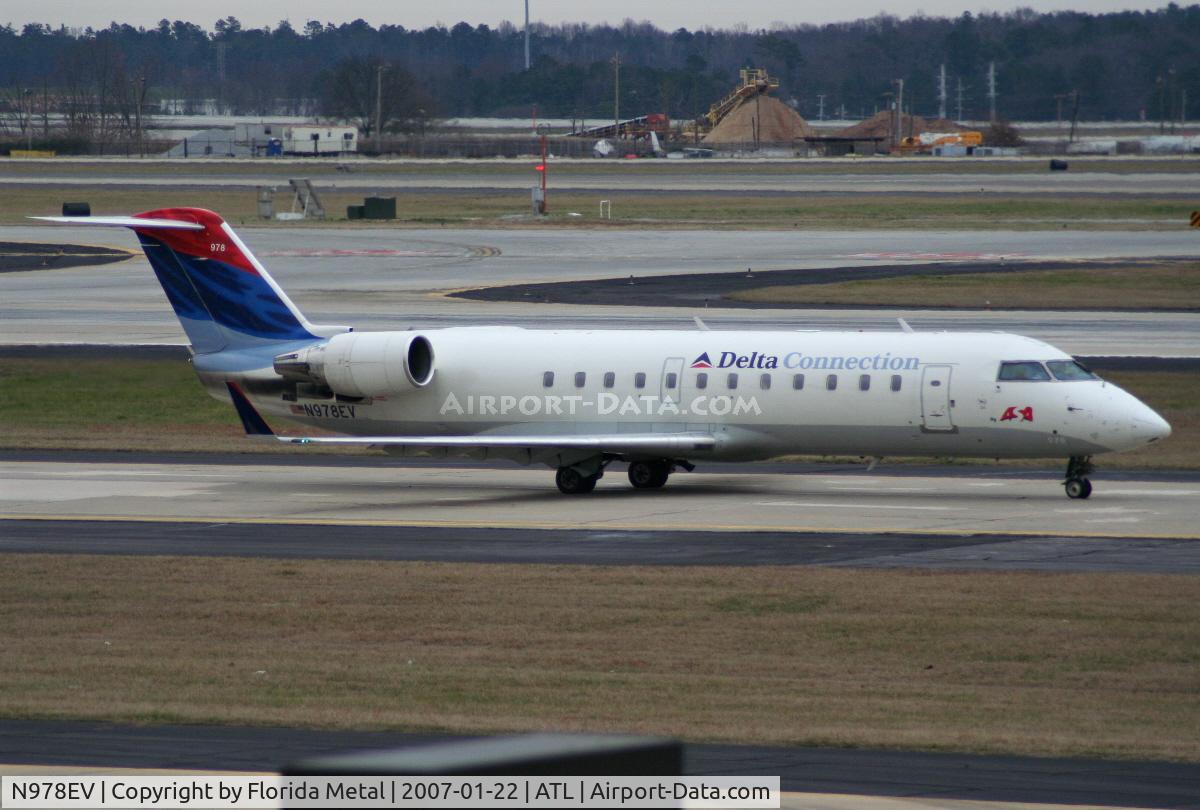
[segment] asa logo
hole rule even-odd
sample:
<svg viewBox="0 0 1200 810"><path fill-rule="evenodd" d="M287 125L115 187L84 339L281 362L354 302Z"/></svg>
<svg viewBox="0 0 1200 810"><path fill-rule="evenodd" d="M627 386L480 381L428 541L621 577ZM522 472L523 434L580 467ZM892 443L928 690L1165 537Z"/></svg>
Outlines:
<svg viewBox="0 0 1200 810"><path fill-rule="evenodd" d="M1032 422L1034 418L1033 410L1032 406L1027 406L1019 409L1014 406L1010 406L1005 409L999 421L1009 421L1016 420Z"/></svg>
<svg viewBox="0 0 1200 810"><path fill-rule="evenodd" d="M710 369L713 367L711 361L707 352L704 352L696 358L690 366L692 368Z"/></svg>

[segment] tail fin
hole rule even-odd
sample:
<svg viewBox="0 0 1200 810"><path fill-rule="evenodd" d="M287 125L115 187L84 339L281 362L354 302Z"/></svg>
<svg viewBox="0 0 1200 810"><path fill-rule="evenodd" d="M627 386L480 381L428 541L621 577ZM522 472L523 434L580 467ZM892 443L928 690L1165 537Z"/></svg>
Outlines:
<svg viewBox="0 0 1200 810"><path fill-rule="evenodd" d="M309 323L232 229L217 213L197 208L168 208L125 217L38 217L45 220L80 225L124 226L135 231L150 263L195 351L199 354L250 348L276 342L313 340L348 329L344 327L315 327Z"/></svg>

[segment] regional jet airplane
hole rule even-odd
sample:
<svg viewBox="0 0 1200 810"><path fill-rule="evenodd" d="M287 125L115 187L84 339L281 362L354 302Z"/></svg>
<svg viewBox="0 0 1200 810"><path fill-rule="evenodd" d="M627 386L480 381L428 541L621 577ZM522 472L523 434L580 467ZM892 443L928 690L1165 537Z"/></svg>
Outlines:
<svg viewBox="0 0 1200 810"><path fill-rule="evenodd" d="M708 460L745 461L797 454L1068 458L1064 487L1070 498L1088 498L1092 455L1144 446L1168 436L1171 428L1158 414L1130 394L1097 377L1064 352L1037 340L1004 333L918 333L905 327L897 332L771 331L545 331L500 326L358 333L349 327L313 325L306 319L227 223L207 209L171 208L131 216L39 218L74 225L122 226L134 230L191 344L193 366L210 394L233 403L248 434L288 443L377 446L395 454L461 455L545 464L557 470L556 485L565 494L589 493L614 459L628 462L628 480L637 488L662 488L672 472ZM295 421L330 432L307 436L275 436L263 415Z"/></svg>

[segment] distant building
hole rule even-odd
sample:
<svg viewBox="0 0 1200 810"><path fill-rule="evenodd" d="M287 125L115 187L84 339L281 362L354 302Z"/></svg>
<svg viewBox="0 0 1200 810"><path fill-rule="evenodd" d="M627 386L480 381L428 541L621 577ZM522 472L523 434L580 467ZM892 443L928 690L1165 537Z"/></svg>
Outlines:
<svg viewBox="0 0 1200 810"><path fill-rule="evenodd" d="M305 155L336 155L356 152L358 131L355 126L335 126L256 123L252 124L237 124L234 131L234 142L248 146L252 154L265 154L273 141L280 141L282 154Z"/></svg>

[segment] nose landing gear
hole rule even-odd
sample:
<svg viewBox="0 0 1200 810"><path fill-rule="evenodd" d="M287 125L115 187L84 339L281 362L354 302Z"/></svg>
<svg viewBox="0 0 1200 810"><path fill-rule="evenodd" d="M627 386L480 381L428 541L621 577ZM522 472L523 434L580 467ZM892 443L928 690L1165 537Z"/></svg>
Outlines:
<svg viewBox="0 0 1200 810"><path fill-rule="evenodd" d="M1080 456L1074 456L1069 459L1064 484L1066 495L1072 499L1087 499L1092 492L1092 484L1087 477L1094 469L1090 456L1086 457Z"/></svg>

